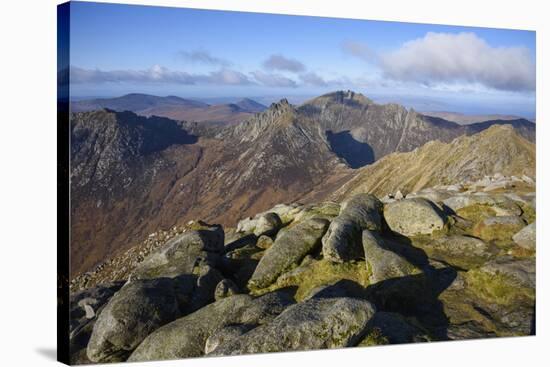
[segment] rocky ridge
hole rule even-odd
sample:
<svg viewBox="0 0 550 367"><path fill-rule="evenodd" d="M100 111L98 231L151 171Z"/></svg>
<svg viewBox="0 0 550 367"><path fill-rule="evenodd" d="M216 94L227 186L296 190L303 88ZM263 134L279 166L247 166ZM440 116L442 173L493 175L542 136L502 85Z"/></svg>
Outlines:
<svg viewBox="0 0 550 367"><path fill-rule="evenodd" d="M477 180L450 183L384 197L356 193L343 202L295 203L278 205L251 218L244 218L235 229L194 222L165 234L152 235L139 250L129 251L111 264L127 264L127 271L116 273L107 265L88 276L85 282L74 281L71 305L73 318L71 338L73 363L144 360L361 346L426 341L459 340L484 337L529 335L534 333L535 281L535 179L530 176L516 177L499 173ZM326 250L338 221L351 225L337 226L340 236L346 239L337 252ZM354 254L339 257L333 253Z"/></svg>

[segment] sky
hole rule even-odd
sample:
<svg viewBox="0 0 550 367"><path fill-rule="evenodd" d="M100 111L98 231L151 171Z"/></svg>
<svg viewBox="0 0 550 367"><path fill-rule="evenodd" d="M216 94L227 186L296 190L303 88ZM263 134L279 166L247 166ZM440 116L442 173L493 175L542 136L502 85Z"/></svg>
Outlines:
<svg viewBox="0 0 550 367"><path fill-rule="evenodd" d="M71 98L120 96L129 92L212 100L251 97L266 102L284 97L296 102L336 90L354 90L380 102L398 102L422 111L435 110L468 113L490 113L513 114L529 118L535 117L535 32L529 31L297 16L80 2L71 2L70 66Z"/></svg>

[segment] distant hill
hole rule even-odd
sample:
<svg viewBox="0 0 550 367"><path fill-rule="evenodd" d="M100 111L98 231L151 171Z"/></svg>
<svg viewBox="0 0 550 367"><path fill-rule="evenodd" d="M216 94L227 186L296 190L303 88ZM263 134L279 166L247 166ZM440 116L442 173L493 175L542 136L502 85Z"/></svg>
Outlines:
<svg viewBox="0 0 550 367"><path fill-rule="evenodd" d="M495 120L516 120L523 118L518 116L513 115L491 114L472 114L472 115L455 112L443 111L427 111L421 113L427 116L437 117L463 125Z"/></svg>
<svg viewBox="0 0 550 367"><path fill-rule="evenodd" d="M255 113L263 111L266 107L250 99L244 99L236 103L212 105L199 101L172 96L162 97L144 94L139 94L135 93L113 98L101 98L88 100L76 101L71 103L72 112L80 112L98 110L105 108L119 112L130 111L143 116L157 116L166 117L177 120L204 122L215 124L233 124L244 120L250 117Z"/></svg>
<svg viewBox="0 0 550 367"><path fill-rule="evenodd" d="M380 197L400 190L405 193L418 191L423 188L454 183L469 180L477 180L487 175L501 174L522 176L524 174L532 177L535 176L536 160L535 156L536 146L518 134L511 125L493 125L479 133L469 136L461 136L448 143L443 143L439 141L432 141L410 152L390 154L373 164L360 169L352 179L336 191L330 198L339 200L361 192L373 193Z"/></svg>

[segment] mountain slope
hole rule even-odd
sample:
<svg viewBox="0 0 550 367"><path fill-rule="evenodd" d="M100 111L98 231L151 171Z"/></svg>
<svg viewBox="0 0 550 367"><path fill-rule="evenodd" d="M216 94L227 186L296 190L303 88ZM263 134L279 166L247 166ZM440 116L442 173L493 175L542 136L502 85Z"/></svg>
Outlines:
<svg viewBox="0 0 550 367"><path fill-rule="evenodd" d="M101 261L128 248L152 232L199 219L234 227L236 220L268 209L277 203L295 201L312 202L328 196L354 177L349 185L343 186L351 190L360 186L379 190L412 187L424 181L428 182L469 174L465 169L457 170L455 175L436 164L448 153L474 162L485 157L509 157L510 161L488 161L485 166L474 167L479 173L511 165L515 158L501 149L509 145L492 143L494 150L481 150L482 142L472 143L465 152L431 148L422 156L400 156L407 164L399 165L382 157L393 157L395 151L410 151L434 139L449 141L454 137L488 127L493 123L475 125L470 132L456 124L439 119L425 117L396 105L377 105L361 95L350 92L336 92L311 101L297 108L283 100L237 124L220 126L191 122L177 122L166 118L138 116L134 113L109 110L75 113L71 115L72 244L71 273L75 274L88 270ZM528 146L533 146L507 128L502 128ZM530 125L524 124L525 132L535 134ZM447 146L443 143L430 143L428 147ZM512 143L509 147L510 152L517 150ZM518 149L517 159L524 157ZM493 127L486 131L501 131ZM375 165L366 166L376 159Z"/></svg>
<svg viewBox="0 0 550 367"><path fill-rule="evenodd" d="M168 119L155 117L146 118L130 112L100 111L73 114L71 118L74 149L71 153L72 201L72 275L89 269L102 260L120 252L159 228L169 228L196 218L232 226L236 226L236 219L268 208L279 202L298 199L326 182L342 182L350 170L331 151L323 131L313 124L297 120L292 107L285 100L244 123L224 130L217 136L195 136L184 129L184 125ZM152 135L151 129L159 132Z"/></svg>
<svg viewBox="0 0 550 367"><path fill-rule="evenodd" d="M510 125L495 125L480 133L470 136L462 136L449 143L433 141L411 152L390 154L372 165L360 169L353 179L337 190L331 197L335 199L341 199L360 192L374 193L380 197L400 190L405 193L417 191L425 187L479 179L497 173L510 176L524 174L535 177L535 145L517 134Z"/></svg>
<svg viewBox="0 0 550 367"><path fill-rule="evenodd" d="M234 124L243 121L250 117L255 113L263 111L266 107L250 99L244 99L234 104L227 104L211 105L197 101L173 96L161 97L150 95L134 93L119 97L96 99L72 102L71 107L73 112L80 112L96 110L107 108L118 112L131 111L142 116L160 116L178 120L205 122L220 124Z"/></svg>
<svg viewBox="0 0 550 367"><path fill-rule="evenodd" d="M505 121L490 121L474 125L464 126L439 118L426 116L396 104L377 104L360 94L349 91L337 91L316 98L306 102L297 109L300 114L317 122L325 129L334 151L352 167L357 168L373 162L390 153L411 151L429 141L436 140L447 142L463 134L475 134L495 124L510 123L527 139L534 141L535 131L535 125L527 120ZM358 160L358 155L365 158Z"/></svg>

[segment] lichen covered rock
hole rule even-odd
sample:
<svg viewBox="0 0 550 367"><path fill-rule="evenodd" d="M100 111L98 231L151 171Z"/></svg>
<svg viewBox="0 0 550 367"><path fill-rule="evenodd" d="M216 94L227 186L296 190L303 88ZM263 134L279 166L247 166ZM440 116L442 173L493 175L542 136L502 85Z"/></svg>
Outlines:
<svg viewBox="0 0 550 367"><path fill-rule="evenodd" d="M252 330L241 336L220 345L211 355L237 355L249 353L259 353L304 350L311 350L325 348L338 348L355 345L364 332L367 324L374 314L375 310L373 305L364 300L349 298L313 298L307 301L291 306L271 322Z"/></svg>
<svg viewBox="0 0 550 367"><path fill-rule="evenodd" d="M405 236L410 236L426 234L431 234L435 231L444 229L446 217L437 206L428 200L421 198L414 198L412 199L405 199L384 205L384 217L391 230Z"/></svg>
<svg viewBox="0 0 550 367"><path fill-rule="evenodd" d="M99 316L95 324L87 349L87 357L94 362L117 362L124 361L130 354L152 331L177 318L180 314L177 291L174 287L174 280L162 278L153 280L134 280L126 284L112 297Z"/></svg>
<svg viewBox="0 0 550 367"><path fill-rule="evenodd" d="M272 247L266 250L265 253L258 264L249 282L249 288L263 288L268 286L274 282L279 275L296 265L309 253L321 243L321 239L328 227L328 220L320 218L312 218L296 224L278 235Z"/></svg>

